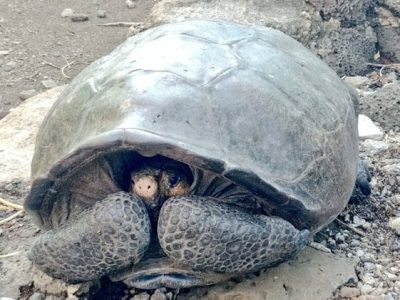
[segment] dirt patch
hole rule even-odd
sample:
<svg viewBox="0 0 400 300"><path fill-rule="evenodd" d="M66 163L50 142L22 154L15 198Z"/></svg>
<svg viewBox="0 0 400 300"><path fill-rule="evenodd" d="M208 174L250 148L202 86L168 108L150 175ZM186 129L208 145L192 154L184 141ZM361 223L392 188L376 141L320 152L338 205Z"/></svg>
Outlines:
<svg viewBox="0 0 400 300"><path fill-rule="evenodd" d="M12 108L20 104L24 96L24 92L31 96L46 89L41 81L52 80L57 85L67 83L85 67L92 62L108 53L119 44L126 39L127 28L121 27L110 27L96 26L99 24L113 22L139 22L145 20L148 15L153 4L152 0L136 0L134 8L128 8L124 0L95 0L91 1L69 0L13 0L0 2L0 119L6 115ZM71 8L77 13L86 14L89 18L87 22L72 22L69 17L62 18L61 14L65 8ZM106 17L100 19L97 15L99 10L105 10ZM62 67L72 64L64 69L65 76L61 71Z"/></svg>

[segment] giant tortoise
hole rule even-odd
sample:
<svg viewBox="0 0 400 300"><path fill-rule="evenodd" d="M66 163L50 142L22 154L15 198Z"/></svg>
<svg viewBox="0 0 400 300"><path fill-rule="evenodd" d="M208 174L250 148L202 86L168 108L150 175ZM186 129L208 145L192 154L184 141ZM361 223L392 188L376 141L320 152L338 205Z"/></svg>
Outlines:
<svg viewBox="0 0 400 300"><path fill-rule="evenodd" d="M295 40L277 30L256 26L247 26L216 20L194 20L152 28L127 40L108 55L93 63L77 76L56 101L42 124L37 137L32 167L32 187L24 205L37 224L46 231L35 242L29 254L30 259L42 270L52 276L73 283L108 277L114 280L122 280L130 286L148 289L162 286L176 288L210 284L277 264L292 257L307 245L309 236L333 221L346 205L353 189L357 175L358 143L356 105L357 97L328 66Z"/></svg>

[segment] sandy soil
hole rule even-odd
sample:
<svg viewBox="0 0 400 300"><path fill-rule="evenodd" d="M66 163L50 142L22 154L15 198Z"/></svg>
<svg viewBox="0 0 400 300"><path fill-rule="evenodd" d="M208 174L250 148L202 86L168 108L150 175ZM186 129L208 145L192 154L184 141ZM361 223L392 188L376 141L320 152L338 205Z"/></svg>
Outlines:
<svg viewBox="0 0 400 300"><path fill-rule="evenodd" d="M11 109L21 103L20 92L34 90L32 95L37 94L46 89L40 82L51 79L58 85L65 84L91 62L108 53L126 38L127 27L105 27L96 25L112 22L140 22L146 18L153 4L152 0L135 0L136 8L129 9L124 0L91 0L87 1L73 0L12 0L10 1L0 1L0 119L4 117ZM77 13L87 14L90 19L85 22L73 22L68 18L62 18L61 13L66 8L71 8ZM106 18L97 18L98 10L106 10ZM61 68L69 63L73 64L64 70L65 75L61 73Z"/></svg>

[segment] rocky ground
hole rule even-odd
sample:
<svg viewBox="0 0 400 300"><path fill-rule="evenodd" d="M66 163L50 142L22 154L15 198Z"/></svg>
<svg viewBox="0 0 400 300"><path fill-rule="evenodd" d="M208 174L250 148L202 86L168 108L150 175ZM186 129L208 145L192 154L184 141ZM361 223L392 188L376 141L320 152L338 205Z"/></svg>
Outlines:
<svg viewBox="0 0 400 300"><path fill-rule="evenodd" d="M368 198L358 197L353 198L343 213L329 226L316 235L312 247L320 249L314 253L307 253L292 264L285 265L269 273L272 281L280 284L284 296L288 299L301 299L296 286L290 287L288 278L281 284L282 272L297 274L295 270L308 274L311 285L318 285L314 278L341 272L332 269L336 264L347 274L326 288L331 299L387 300L400 299L400 95L399 73L396 64L378 68L364 77L348 77L343 79L358 89L361 96L360 110L377 124L382 132L360 140L361 157L367 161L372 177L372 193ZM153 1L143 0L129 1L29 0L0 1L0 120L26 99L56 85L66 83L89 63L105 54L126 38L127 30L121 22L143 22L147 20ZM43 299L83 298L94 299L217 299L274 299L271 294L267 297L265 292L269 287L263 273L215 287L176 291L163 289L150 292L128 289L125 285L106 281L90 285L76 286L66 286L59 282L55 283L34 270L24 254L33 240L40 232L32 223L28 216L21 214L0 226L0 296L34 300ZM21 205L29 189L28 176L16 176L11 180L3 180L4 170L0 176L0 198ZM0 222L18 211L0 204ZM305 260L321 263L320 267L302 269ZM385 10L396 11L396 1L382 1L395 4L385 5ZM338 262L326 261L326 257L341 258ZM7 152L1 139L0 154ZM345 265L355 272L354 276L345 271ZM102 23L118 23L113 26L96 26ZM326 296L312 296L307 299L326 299ZM75 10L75 14L71 19L70 12L66 8ZM32 147L32 135L26 138ZM20 165L25 175L27 167ZM392 21L390 29L397 28ZM19 131L24 129L21 122ZM331 277L323 277L329 282ZM318 253L322 253L320 262ZM311 290L316 286L307 286Z"/></svg>

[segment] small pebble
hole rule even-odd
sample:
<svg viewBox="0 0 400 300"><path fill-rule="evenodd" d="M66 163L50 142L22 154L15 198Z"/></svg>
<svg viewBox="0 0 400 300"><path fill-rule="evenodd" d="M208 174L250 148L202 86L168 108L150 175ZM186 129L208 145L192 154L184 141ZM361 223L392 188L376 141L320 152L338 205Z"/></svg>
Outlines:
<svg viewBox="0 0 400 300"><path fill-rule="evenodd" d="M136 4L135 5L134 1L130 0L126 0L126 4L129 9L135 8Z"/></svg>
<svg viewBox="0 0 400 300"><path fill-rule="evenodd" d="M151 295L150 300L167 300L167 299L166 295L162 292L158 290L156 290L152 296Z"/></svg>
<svg viewBox="0 0 400 300"><path fill-rule="evenodd" d="M370 118L365 115L361 114L359 115L358 124L358 130L360 139L365 140L363 139L368 139L381 140L383 136L383 133L380 128L379 128L374 124Z"/></svg>
<svg viewBox="0 0 400 300"><path fill-rule="evenodd" d="M146 293L141 293L136 295L135 295L131 298L129 299L132 300L148 300L150 299L150 295Z"/></svg>
<svg viewBox="0 0 400 300"><path fill-rule="evenodd" d="M374 277L373 273L365 273L362 277L362 281L367 284L371 286L374 286L376 283L376 279Z"/></svg>
<svg viewBox="0 0 400 300"><path fill-rule="evenodd" d="M100 18L106 18L106 11L104 10L98 10L97 13L97 17Z"/></svg>
<svg viewBox="0 0 400 300"><path fill-rule="evenodd" d="M335 235L335 239L338 243L342 243L346 240L345 239L344 235L339 232Z"/></svg>
<svg viewBox="0 0 400 300"><path fill-rule="evenodd" d="M7 72L13 70L17 67L17 63L14 61L10 61L4 65L5 72L6 70Z"/></svg>
<svg viewBox="0 0 400 300"><path fill-rule="evenodd" d="M400 241L399 239L395 239L390 246L391 251L400 251Z"/></svg>
<svg viewBox="0 0 400 300"><path fill-rule="evenodd" d="M328 245L332 247L335 246L336 246L336 242L333 238L329 237L327 241Z"/></svg>
<svg viewBox="0 0 400 300"><path fill-rule="evenodd" d="M364 85L367 84L368 80L369 80L368 77L358 76L346 76L344 79L345 82L355 88L359 88Z"/></svg>
<svg viewBox="0 0 400 300"><path fill-rule="evenodd" d="M172 300L174 295L173 294L172 292L169 292L165 294L168 300Z"/></svg>
<svg viewBox="0 0 400 300"><path fill-rule="evenodd" d="M7 56L10 52L11 51L4 50L0 50L0 57L5 56Z"/></svg>
<svg viewBox="0 0 400 300"><path fill-rule="evenodd" d="M365 255L365 252L363 250L359 249L357 249L356 254L357 257L361 257Z"/></svg>
<svg viewBox="0 0 400 300"><path fill-rule="evenodd" d="M36 292L28 298L30 299L28 300L41 300L45 299L45 295L41 294L43 293Z"/></svg>
<svg viewBox="0 0 400 300"><path fill-rule="evenodd" d="M34 89L30 89L30 90L21 91L18 96L21 100L25 100L36 95L37 93L38 92Z"/></svg>
<svg viewBox="0 0 400 300"><path fill-rule="evenodd" d="M53 88L57 86L57 84L54 80L48 79L46 80L41 81L41 83L43 86L44 87L47 89L49 89Z"/></svg>
<svg viewBox="0 0 400 300"><path fill-rule="evenodd" d="M61 17L65 18L69 17L68 18L72 16L74 13L73 9L71 8L66 8L62 11L61 16Z"/></svg>
<svg viewBox="0 0 400 300"><path fill-rule="evenodd" d="M366 221L363 219L355 215L353 218L353 226L355 227L359 227L363 225Z"/></svg>
<svg viewBox="0 0 400 300"><path fill-rule="evenodd" d="M85 14L79 13L74 13L70 18L72 22L84 22L89 20L89 16Z"/></svg>
<svg viewBox="0 0 400 300"><path fill-rule="evenodd" d="M361 295L361 291L357 288L353 287L347 287L345 286L340 289L340 296L347 298L357 297L357 296Z"/></svg>
<svg viewBox="0 0 400 300"><path fill-rule="evenodd" d="M394 217L396 218L391 218L389 221L388 225L396 234L400 236L400 217Z"/></svg>
<svg viewBox="0 0 400 300"><path fill-rule="evenodd" d="M363 284L360 289L362 295L363 293L363 295L371 293L374 289L371 285L367 284Z"/></svg>

